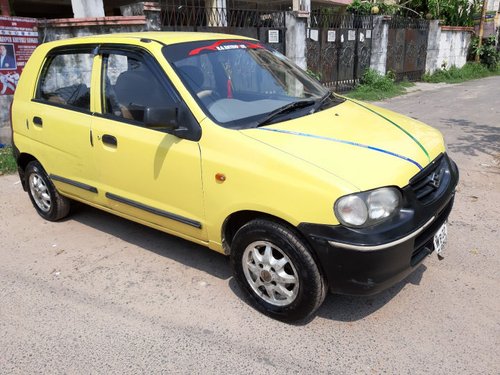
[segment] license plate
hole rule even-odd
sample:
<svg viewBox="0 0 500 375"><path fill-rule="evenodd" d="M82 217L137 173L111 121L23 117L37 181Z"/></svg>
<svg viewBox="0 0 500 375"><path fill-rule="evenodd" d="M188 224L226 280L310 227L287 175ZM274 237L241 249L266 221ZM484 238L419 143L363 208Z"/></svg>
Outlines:
<svg viewBox="0 0 500 375"><path fill-rule="evenodd" d="M447 223L445 222L436 233L434 236L433 242L434 244L434 248L438 256L439 257L443 257L444 253L444 248L447 238Z"/></svg>

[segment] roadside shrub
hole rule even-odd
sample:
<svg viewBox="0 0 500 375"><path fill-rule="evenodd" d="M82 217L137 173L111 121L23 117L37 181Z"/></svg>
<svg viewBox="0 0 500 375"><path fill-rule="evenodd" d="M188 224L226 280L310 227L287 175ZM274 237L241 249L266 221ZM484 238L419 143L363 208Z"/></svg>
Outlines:
<svg viewBox="0 0 500 375"><path fill-rule="evenodd" d="M479 38L476 37L472 39L469 49L469 59L473 60L479 51L480 62L491 70L496 70L500 64L500 51L497 50L495 43L495 36L493 35L488 38L483 39L482 47L479 47Z"/></svg>
<svg viewBox="0 0 500 375"><path fill-rule="evenodd" d="M363 75L360 80L360 85L364 85L372 87L373 89L382 90L389 90L393 87L394 83L394 78L392 78L390 72L386 75L382 75L376 71L372 69L368 69Z"/></svg>
<svg viewBox="0 0 500 375"><path fill-rule="evenodd" d="M12 148L10 147L1 147L0 150L0 175L13 173L17 170L17 166L13 155Z"/></svg>
<svg viewBox="0 0 500 375"><path fill-rule="evenodd" d="M381 75L376 70L368 69L361 78L359 83L354 90L347 94L346 96L356 99L363 100L380 100L406 93L406 87L412 86L413 84L406 81L396 83L392 72L389 72L385 75Z"/></svg>
<svg viewBox="0 0 500 375"><path fill-rule="evenodd" d="M437 83L443 82L448 83L456 83L465 81L473 79L483 78L497 73L489 69L485 65L478 63L469 62L461 68L453 66L449 68L444 68L437 70L432 74L425 74L423 78L424 82Z"/></svg>

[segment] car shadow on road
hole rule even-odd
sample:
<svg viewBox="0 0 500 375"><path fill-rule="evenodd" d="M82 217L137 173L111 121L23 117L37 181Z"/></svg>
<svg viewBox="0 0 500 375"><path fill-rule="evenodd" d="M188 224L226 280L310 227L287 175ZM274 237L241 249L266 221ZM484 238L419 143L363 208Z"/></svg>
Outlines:
<svg viewBox="0 0 500 375"><path fill-rule="evenodd" d="M371 296L354 296L334 295L330 294L326 297L325 301L318 311L317 315L326 319L345 322L352 322L360 320L368 316L383 307L393 299L408 284L419 285L424 273L427 268L425 265L420 265L415 271L400 282L384 291L378 294Z"/></svg>
<svg viewBox="0 0 500 375"><path fill-rule="evenodd" d="M72 206L72 213L69 219L103 232L146 250L173 260L189 267L197 269L220 279L226 280L230 278L232 274L230 268L228 257L191 242L145 226L80 203L74 203Z"/></svg>
<svg viewBox="0 0 500 375"><path fill-rule="evenodd" d="M250 305L248 300L237 284L232 275L229 258L221 254L209 250L204 247L165 233L102 211L80 203L73 203L72 213L69 219L103 232L146 250L196 269L223 280L229 280L229 287L236 296ZM296 323L304 326L317 316L327 319L346 322L352 322L362 319L380 309L390 301L409 283L418 285L426 268L423 264L405 279L387 290L374 296L364 297L344 296L327 294L325 301L316 314L304 321Z"/></svg>
<svg viewBox="0 0 500 375"><path fill-rule="evenodd" d="M390 288L378 294L371 296L348 296L327 294L324 302L317 312L310 317L304 320L292 323L297 326L305 326L318 317L331 320L343 322L354 322L362 319L370 315L386 305L408 284L419 285L422 278L423 274L427 269L425 265L420 265L415 271L402 281ZM229 281L229 286L233 293L248 305L252 306L248 298L242 292L234 278Z"/></svg>

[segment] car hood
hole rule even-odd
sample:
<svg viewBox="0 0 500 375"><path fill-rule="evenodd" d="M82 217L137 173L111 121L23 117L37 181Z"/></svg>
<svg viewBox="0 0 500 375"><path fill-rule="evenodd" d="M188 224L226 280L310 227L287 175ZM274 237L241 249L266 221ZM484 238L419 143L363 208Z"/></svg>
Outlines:
<svg viewBox="0 0 500 375"><path fill-rule="evenodd" d="M259 128L242 130L245 135L314 165L350 183L360 190L366 190L382 186L395 185L402 187L408 184L409 179L436 157L444 150L444 142L440 132L418 121L396 113L364 103L351 100L346 101L332 108L299 118Z"/></svg>

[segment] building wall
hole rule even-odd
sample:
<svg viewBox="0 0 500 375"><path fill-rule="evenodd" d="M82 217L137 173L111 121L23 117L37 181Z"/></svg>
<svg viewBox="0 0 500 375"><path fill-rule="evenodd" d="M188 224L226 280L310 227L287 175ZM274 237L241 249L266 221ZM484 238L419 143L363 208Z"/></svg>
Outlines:
<svg viewBox="0 0 500 375"><path fill-rule="evenodd" d="M105 34L129 32L135 32L144 31L144 26L140 25L122 25L118 26L112 25L90 25L92 26L68 27L56 27L58 28L49 27L45 29L41 29L40 33L45 43L46 42L84 36L100 34Z"/></svg>
<svg viewBox="0 0 500 375"><path fill-rule="evenodd" d="M428 40L428 46L426 62L426 69L427 73L432 73L438 69L447 68L454 66L460 68L466 64L469 45L471 40L472 33L468 28L452 27L439 26L437 21L431 21Z"/></svg>
<svg viewBox="0 0 500 375"><path fill-rule="evenodd" d="M388 37L389 25L384 16L375 16L373 22L372 41L370 63L370 68L374 70L383 75L386 74L387 57Z"/></svg>
<svg viewBox="0 0 500 375"><path fill-rule="evenodd" d="M438 57L435 63L440 66L446 63L446 67L454 66L459 68L465 65L467 61L468 48L470 43L472 33L465 31L442 30L440 38L440 47Z"/></svg>

